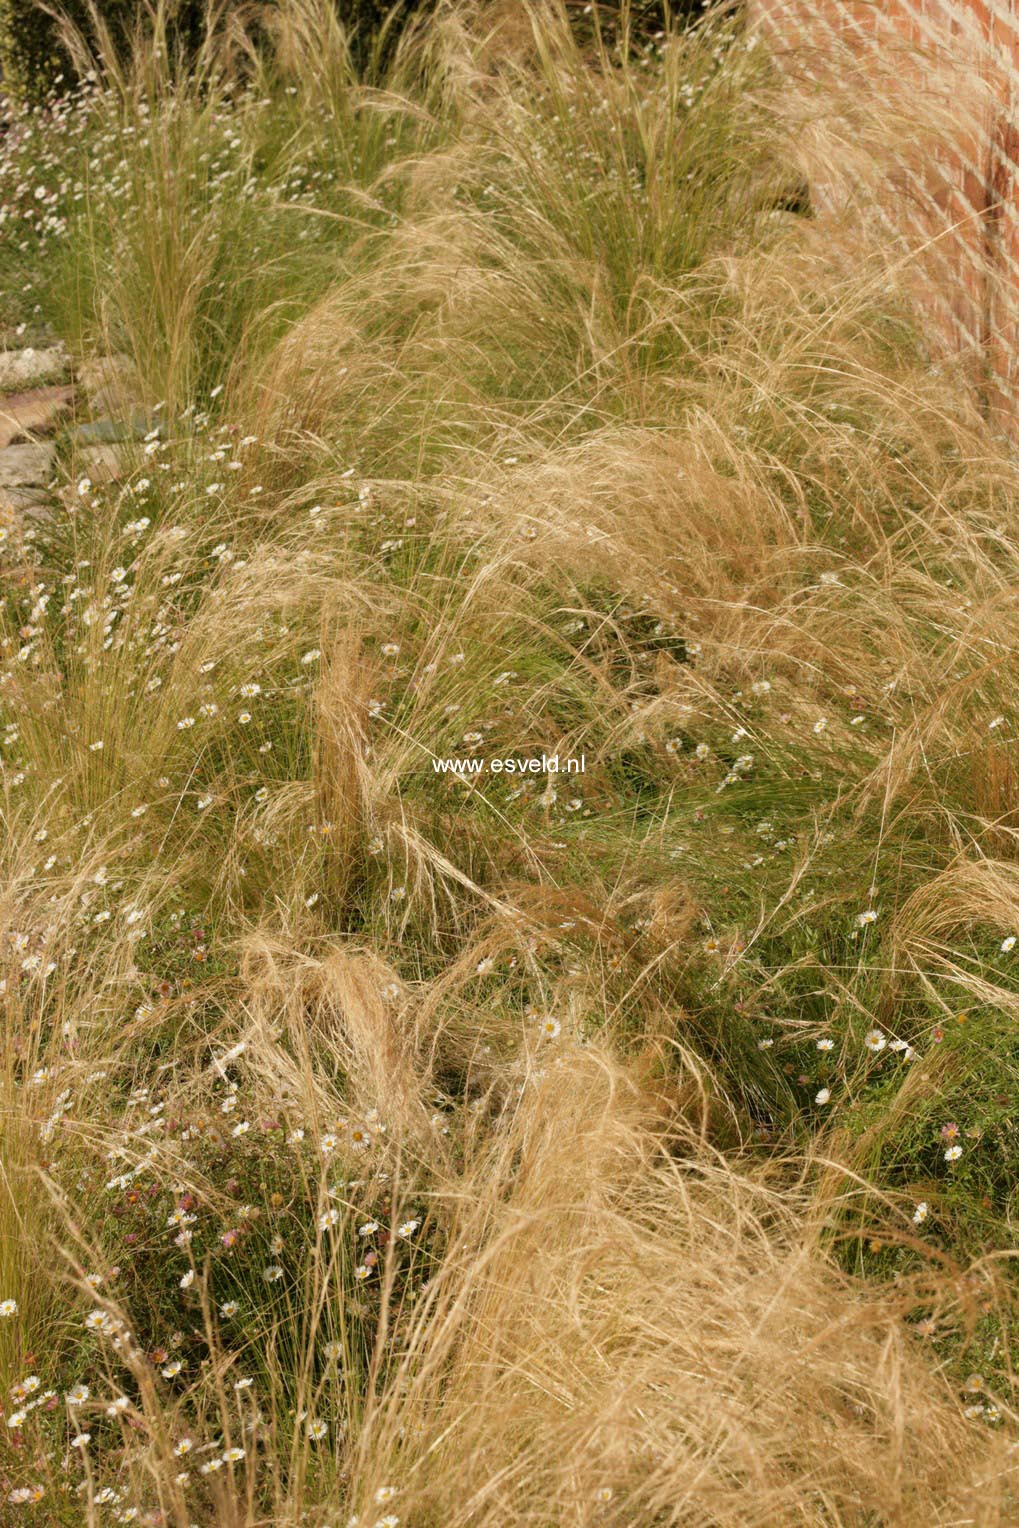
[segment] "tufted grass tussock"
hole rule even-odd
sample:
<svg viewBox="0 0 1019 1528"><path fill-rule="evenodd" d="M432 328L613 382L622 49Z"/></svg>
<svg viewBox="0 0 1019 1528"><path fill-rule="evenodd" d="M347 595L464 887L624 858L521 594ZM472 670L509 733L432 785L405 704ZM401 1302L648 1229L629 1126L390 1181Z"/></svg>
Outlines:
<svg viewBox="0 0 1019 1528"><path fill-rule="evenodd" d="M1014 1307L1019 890L1013 781L1019 632L1016 464L966 358L952 357L917 292L930 241L893 235L877 214L888 178L945 139L947 106L935 80L898 107L844 55L783 57L726 8L651 35L549 4L449 3L391 29L359 63L331 4L287 0L214 13L198 58L175 56L159 6L125 55L101 37L75 90L37 110L7 107L1 154L0 322L12 350L41 329L68 344L80 375L75 418L57 434L42 516L6 512L0 528L0 1486L4 1523L449 1528L1006 1524L1017 1517ZM583 773L436 769L434 760L584 758ZM125 385L100 397L83 362L106 357Z"/></svg>

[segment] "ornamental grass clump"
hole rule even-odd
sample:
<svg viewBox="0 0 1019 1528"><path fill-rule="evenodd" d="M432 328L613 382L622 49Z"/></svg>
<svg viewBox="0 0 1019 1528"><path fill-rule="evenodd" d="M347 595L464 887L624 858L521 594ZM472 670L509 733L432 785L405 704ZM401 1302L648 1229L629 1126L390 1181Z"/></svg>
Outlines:
<svg viewBox="0 0 1019 1528"><path fill-rule="evenodd" d="M330 7L290 0L260 19L222 18L186 71L168 63L161 11L128 60L100 48L93 79L51 111L13 110L0 154L0 200L19 234L0 250L0 298L12 345L43 320L82 358L119 354L131 384L114 465L59 435L49 518L4 521L0 560L0 1009L2 1490L12 1521L326 1525L916 1524L1011 1521L1016 1515L1012 1246L1019 914L1011 759L1016 710L1016 464L914 299L918 260L873 217L884 176L947 126L936 90L900 115L851 68L779 76L765 47L726 11L624 46L557 5L443 4L362 65ZM803 179L841 191L812 211Z"/></svg>

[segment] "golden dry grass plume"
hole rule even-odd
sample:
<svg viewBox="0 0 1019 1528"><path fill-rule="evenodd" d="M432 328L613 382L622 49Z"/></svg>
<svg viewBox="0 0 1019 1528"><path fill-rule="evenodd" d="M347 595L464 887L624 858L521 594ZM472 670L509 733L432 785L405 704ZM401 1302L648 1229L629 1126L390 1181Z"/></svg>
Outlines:
<svg viewBox="0 0 1019 1528"><path fill-rule="evenodd" d="M132 39L70 37L80 83L39 108L9 104L0 158L0 315L10 351L42 332L66 345L79 379L74 416L55 437L42 499L12 501L0 544L0 1342L2 1522L356 1528L920 1528L1019 1521L1013 1338L1019 902L1013 742L1019 696L1019 476L967 359L952 360L918 297L928 251L875 216L888 185L949 131L943 80L898 100L845 55L783 57L728 9L647 31L555 3L442 3L363 48L324 0L212 11L198 54L182 52L161 4ZM114 366L116 396L87 383Z"/></svg>

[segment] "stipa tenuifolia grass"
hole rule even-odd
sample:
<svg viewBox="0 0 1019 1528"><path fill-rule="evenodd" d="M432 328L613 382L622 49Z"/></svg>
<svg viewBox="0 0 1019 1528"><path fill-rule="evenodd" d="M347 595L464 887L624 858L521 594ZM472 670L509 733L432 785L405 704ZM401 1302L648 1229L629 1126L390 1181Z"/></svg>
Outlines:
<svg viewBox="0 0 1019 1528"><path fill-rule="evenodd" d="M936 91L900 114L850 68L781 75L729 16L630 47L576 32L556 6L448 5L357 77L331 7L289 0L247 31L230 16L188 67L141 33L129 64L102 48L81 91L46 112L11 116L0 175L20 235L3 254L5 313L15 327L43 315L81 354L117 352L152 425L105 482L64 441L66 488L48 525L5 530L2 653L3 1159L0 1332L7 1511L59 1522L478 1525L1008 1522L1014 1514L1010 1265L1017 911L1012 779L1016 466L972 404L968 378L936 359L909 295L916 262L873 227L881 177L945 126ZM456 773L436 759L584 758L584 774ZM838 215L805 216L800 182L842 187Z"/></svg>

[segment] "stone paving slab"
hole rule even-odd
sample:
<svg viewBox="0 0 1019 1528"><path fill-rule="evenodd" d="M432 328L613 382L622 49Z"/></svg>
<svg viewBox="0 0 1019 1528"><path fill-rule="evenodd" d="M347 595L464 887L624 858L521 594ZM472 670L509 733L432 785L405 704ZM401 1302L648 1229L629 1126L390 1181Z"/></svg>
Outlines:
<svg viewBox="0 0 1019 1528"><path fill-rule="evenodd" d="M125 474L125 465L121 454L112 443L98 443L75 450L74 461L75 476L79 479L86 476L95 483L120 480Z"/></svg>
<svg viewBox="0 0 1019 1528"><path fill-rule="evenodd" d="M71 385L41 388L0 398L0 451L22 437L51 433L70 409L76 392Z"/></svg>
<svg viewBox="0 0 1019 1528"><path fill-rule="evenodd" d="M120 481L128 471L124 445L140 441L163 425L156 415L140 406L136 369L128 356L109 354L73 363L63 343L26 327L20 336L0 335L0 524L6 531L7 548L29 526L50 520L61 504L76 510L79 480L87 477L97 484ZM58 463L57 443L43 438L58 431L79 400L93 416L89 421L71 422L59 435L60 451L70 449L71 482L62 486L53 485ZM4 339L14 348L2 348Z"/></svg>
<svg viewBox="0 0 1019 1528"><path fill-rule="evenodd" d="M68 376L71 368L70 357L64 344L58 344L42 348L30 347L19 350L0 351L0 392L16 391L34 385L41 385L61 382Z"/></svg>
<svg viewBox="0 0 1019 1528"><path fill-rule="evenodd" d="M20 445L10 445L0 453L0 489L39 487L47 485L53 474L55 458L55 448L50 442L32 443Z"/></svg>
<svg viewBox="0 0 1019 1528"><path fill-rule="evenodd" d="M71 446L84 446L144 440L151 431L159 427L160 423L156 416L144 411L134 410L130 417L113 419L104 418L77 425L68 433Z"/></svg>

